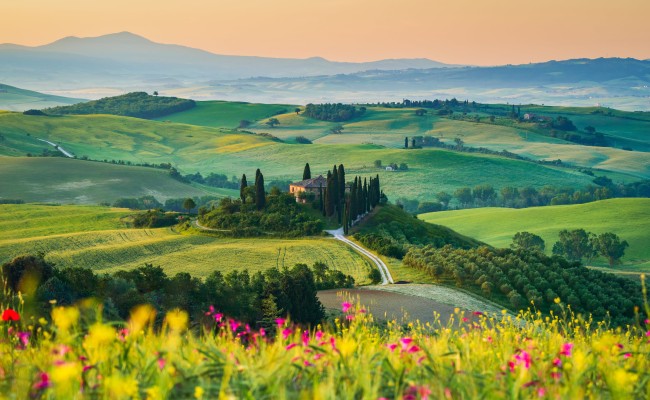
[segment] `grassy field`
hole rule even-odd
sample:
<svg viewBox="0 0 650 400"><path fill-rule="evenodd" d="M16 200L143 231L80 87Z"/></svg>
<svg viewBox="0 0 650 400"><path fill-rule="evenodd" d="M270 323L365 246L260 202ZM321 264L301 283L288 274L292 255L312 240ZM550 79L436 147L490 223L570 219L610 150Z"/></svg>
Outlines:
<svg viewBox="0 0 650 400"><path fill-rule="evenodd" d="M380 174L383 189L389 197L405 197L432 200L435 193L442 190L453 192L457 187L489 183L498 188L507 185L540 187L545 185L583 187L591 182L591 177L569 169L547 167L531 163L491 156L451 152L437 149L406 150L374 144L323 144L301 145L275 142L260 136L221 129L110 116L31 117L13 113L0 114L0 130L7 139L4 147L0 144L0 154L15 155L29 151L40 152L43 146L40 142L34 143L36 137L50 140L79 156L87 155L92 159L120 159L134 162L173 163L184 173L223 173L227 175L253 174L256 168L261 168L267 180L276 179L300 180L305 162L310 162L312 174L325 173L335 163L344 163L347 172L366 176ZM407 163L410 170L403 172L387 172L373 167L375 160L381 160L384 165L391 163Z"/></svg>
<svg viewBox="0 0 650 400"><path fill-rule="evenodd" d="M647 153L626 151L619 149L577 145L572 143L531 132L516 126L506 126L495 124L470 122L445 118L433 115L416 116L413 109L398 109L371 107L361 118L339 124L344 127L343 134L332 134L330 129L338 123L320 121L291 113L279 116L280 125L271 129L261 121L251 129L257 132L267 132L291 142L298 136L304 136L318 144L375 144L391 148L402 148L406 137L428 135L437 137L444 142L453 144L454 139L460 137L469 147L483 147L496 151L506 150L536 160L552 160L559 159L571 165L601 169L611 171L617 174L628 175L627 179L650 178L650 157ZM624 118L611 118L588 115L593 119L600 118L605 120L600 126L605 126L604 122L617 127L618 131L627 134L628 125L633 130L630 135L650 147L650 136L632 133L638 130L647 132L650 127L650 122L629 120ZM625 180L625 177L616 175L611 177Z"/></svg>
<svg viewBox="0 0 650 400"><path fill-rule="evenodd" d="M18 88L8 85L0 84L0 110L23 111L29 109L39 109L56 106L74 104L85 100L51 95Z"/></svg>
<svg viewBox="0 0 650 400"><path fill-rule="evenodd" d="M122 219L133 213L129 210L90 206L51 206L26 204L22 205L0 205L0 229L5 233L0 240L0 263L6 262L20 254L43 252L46 259L61 267L80 266L103 272L108 272L139 267L147 263L162 266L170 276L179 272L187 272L203 278L215 270L227 272L233 269L247 269L252 272L283 265L290 267L297 263L325 262L331 267L353 276L358 283L367 283L370 264L363 258L346 245L329 238L277 239L241 239L219 238L196 234L180 234L169 228L149 229L128 229Z"/></svg>
<svg viewBox="0 0 650 400"><path fill-rule="evenodd" d="M212 127L237 128L241 120L246 120L253 122L270 117L277 114L282 114L293 111L295 107L290 105L262 104L239 102L212 101L201 101L196 103L196 107L190 110L185 111L159 118L157 120L188 124L201 126Z"/></svg>
<svg viewBox="0 0 650 400"><path fill-rule="evenodd" d="M167 171L151 168L126 166L56 157L0 157L0 198L20 199L26 202L43 202L73 204L97 204L105 202L111 203L121 197L139 197L145 195L152 195L162 202L169 198L178 198L209 195L222 196L238 196L238 191L226 189L201 188L182 183L170 177Z"/></svg>
<svg viewBox="0 0 650 400"><path fill-rule="evenodd" d="M623 259L623 265L615 268L638 272L650 272L650 199L629 198L631 199L613 199L578 205L549 206L523 209L489 208L473 209L423 214L419 216L424 221L447 226L462 234L472 237L497 247L509 247L515 232L527 231L541 236L546 241L546 252L550 255L553 244L557 241L559 231L563 229L574 229L583 228L594 233L613 232L630 244ZM602 258L595 260L594 265L607 266L606 261Z"/></svg>

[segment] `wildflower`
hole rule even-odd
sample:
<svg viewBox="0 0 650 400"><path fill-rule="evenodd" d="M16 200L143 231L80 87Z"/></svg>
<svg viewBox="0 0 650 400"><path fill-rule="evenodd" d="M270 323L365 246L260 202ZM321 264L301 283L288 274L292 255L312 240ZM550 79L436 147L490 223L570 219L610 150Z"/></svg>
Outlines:
<svg viewBox="0 0 650 400"><path fill-rule="evenodd" d="M397 348L397 344L393 343L394 344L388 344L387 347L392 351L393 351Z"/></svg>
<svg viewBox="0 0 650 400"><path fill-rule="evenodd" d="M559 381L561 378L561 373L559 372L551 372L551 379L552 377L555 381Z"/></svg>
<svg viewBox="0 0 650 400"><path fill-rule="evenodd" d="M79 310L75 307L57 307L52 310L52 318L54 323L60 332L67 332L71 326L76 325L79 317Z"/></svg>
<svg viewBox="0 0 650 400"><path fill-rule="evenodd" d="M627 352L629 353L624 353L624 358L627 358L625 359L632 357L631 353Z"/></svg>
<svg viewBox="0 0 650 400"><path fill-rule="evenodd" d="M22 348L26 347L29 343L30 333L28 332L19 332L18 331L17 336L22 347Z"/></svg>
<svg viewBox="0 0 650 400"><path fill-rule="evenodd" d="M194 397L198 400L202 399L204 394L204 389L201 387L196 385L194 393Z"/></svg>
<svg viewBox="0 0 650 400"><path fill-rule="evenodd" d="M545 397L546 391L544 387L540 387L537 392L538 397L541 397L539 398Z"/></svg>
<svg viewBox="0 0 650 400"><path fill-rule="evenodd" d="M525 351L521 351L519 354L515 355L515 360L517 361L517 365L521 365L523 364L526 369L529 369L531 364L531 357L529 353Z"/></svg>
<svg viewBox="0 0 650 400"><path fill-rule="evenodd" d="M171 330L180 332L187 328L188 320L188 314L185 312L178 309L173 310L168 312L165 319L168 325Z"/></svg>
<svg viewBox="0 0 650 400"><path fill-rule="evenodd" d="M166 360L163 358L159 358L157 361L158 368L162 371L166 365Z"/></svg>
<svg viewBox="0 0 650 400"><path fill-rule="evenodd" d="M163 399L163 396L159 387L155 386L154 386L145 390L146 395L146 400L158 400Z"/></svg>
<svg viewBox="0 0 650 400"><path fill-rule="evenodd" d="M475 316L483 316L484 314L482 312L478 311L474 311L473 314Z"/></svg>
<svg viewBox="0 0 650 400"><path fill-rule="evenodd" d="M287 321L283 318L277 318L275 321L278 326L278 327L282 327L285 323Z"/></svg>
<svg viewBox="0 0 650 400"><path fill-rule="evenodd" d="M407 348L411 343L413 341L412 338L409 338L408 337L400 339L400 342L403 350L406 350Z"/></svg>
<svg viewBox="0 0 650 400"><path fill-rule="evenodd" d="M555 297L557 298L554 298L554 302L555 304L559 304L561 301L561 299L559 297Z"/></svg>
<svg viewBox="0 0 650 400"><path fill-rule="evenodd" d="M319 331L316 332L315 335L316 340L321 340L323 336L323 332L319 330Z"/></svg>
<svg viewBox="0 0 650 400"><path fill-rule="evenodd" d="M355 316L350 314L348 315L346 315L346 319L349 321L350 321L354 320Z"/></svg>
<svg viewBox="0 0 650 400"><path fill-rule="evenodd" d="M291 329L287 328L285 328L282 332L283 339L285 340L291 335L292 331Z"/></svg>
<svg viewBox="0 0 650 400"><path fill-rule="evenodd" d="M108 398L133 398L138 395L138 381L132 377L127 377L114 374L107 377L105 381L105 386L108 392Z"/></svg>
<svg viewBox="0 0 650 400"><path fill-rule="evenodd" d="M93 348L98 349L108 344L113 341L116 337L116 332L114 328L110 326L102 324L95 324L89 329L89 333L84 341L84 347L89 348Z"/></svg>
<svg viewBox="0 0 650 400"><path fill-rule="evenodd" d="M350 309L352 306L352 304L348 302L343 302L342 305L342 311L345 313L347 313Z"/></svg>
<svg viewBox="0 0 650 400"><path fill-rule="evenodd" d="M303 346L308 346L310 340L309 333L308 331L304 331L302 335L302 340Z"/></svg>
<svg viewBox="0 0 650 400"><path fill-rule="evenodd" d="M51 384L50 379L48 374L44 372L40 372L38 375L38 381L32 387L36 390L43 390L51 386Z"/></svg>
<svg viewBox="0 0 650 400"><path fill-rule="evenodd" d="M574 347L573 343L567 343L563 344L560 354L565 356L567 357L571 357L572 353L573 345Z"/></svg>
<svg viewBox="0 0 650 400"><path fill-rule="evenodd" d="M240 325L239 321L231 320L229 322L230 328L232 332L236 332Z"/></svg>
<svg viewBox="0 0 650 400"><path fill-rule="evenodd" d="M216 313L215 315L214 313L214 318L216 322L221 322L222 318L223 318L223 314L221 313Z"/></svg>
<svg viewBox="0 0 650 400"><path fill-rule="evenodd" d="M414 353L420 351L420 348L418 346L414 345L412 346L408 349L408 353Z"/></svg>
<svg viewBox="0 0 650 400"><path fill-rule="evenodd" d="M561 367L562 365L562 361L558 358L556 356L552 362L555 367Z"/></svg>
<svg viewBox="0 0 650 400"><path fill-rule="evenodd" d="M56 368L52 371L51 376L51 380L56 385L65 386L69 385L80 377L82 371L82 367L78 363L74 362L65 362L56 366Z"/></svg>
<svg viewBox="0 0 650 400"><path fill-rule="evenodd" d="M294 343L291 343L285 347L286 350L290 350L298 345Z"/></svg>
<svg viewBox="0 0 650 400"><path fill-rule="evenodd" d="M20 317L19 313L14 310L10 308L7 309L2 312L2 320L6 322L13 321L19 321Z"/></svg>
<svg viewBox="0 0 650 400"><path fill-rule="evenodd" d="M142 305L136 307L130 312L129 325L129 330L135 334L136 334L143 330L144 327L153 323L155 319L156 311L152 306L148 305Z"/></svg>
<svg viewBox="0 0 650 400"><path fill-rule="evenodd" d="M260 328L259 333L259 335L263 337L266 336L266 332L264 328Z"/></svg>

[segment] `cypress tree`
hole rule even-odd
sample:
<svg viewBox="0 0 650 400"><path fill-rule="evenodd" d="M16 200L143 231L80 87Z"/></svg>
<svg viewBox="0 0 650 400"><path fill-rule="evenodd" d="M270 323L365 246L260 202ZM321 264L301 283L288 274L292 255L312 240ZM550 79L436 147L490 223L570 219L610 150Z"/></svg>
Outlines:
<svg viewBox="0 0 650 400"><path fill-rule="evenodd" d="M330 171L328 171L327 178L327 185L325 195L325 205L324 203L325 216L330 216L334 213L333 203L333 199L332 195L333 191L333 179L332 175Z"/></svg>
<svg viewBox="0 0 650 400"><path fill-rule="evenodd" d="M404 148L407 149L408 147L408 137L405 137Z"/></svg>
<svg viewBox="0 0 650 400"><path fill-rule="evenodd" d="M306 163L305 168L304 166L303 176L303 180L311 179L311 173L309 163Z"/></svg>
<svg viewBox="0 0 650 400"><path fill-rule="evenodd" d="M345 191L346 187L345 170L343 164L340 164L338 170L339 192L339 196L341 203L343 203L345 199Z"/></svg>
<svg viewBox="0 0 650 400"><path fill-rule="evenodd" d="M341 216L342 212L339 194L339 185L338 174L336 165L334 165L332 172L332 187L331 196L332 210L333 210L332 214L335 212L337 215L337 221L341 224ZM329 184L328 187L329 190Z"/></svg>
<svg viewBox="0 0 650 400"><path fill-rule="evenodd" d="M322 214L323 213L324 215L324 200L323 195L324 195L323 191L322 182L319 187L319 208Z"/></svg>
<svg viewBox="0 0 650 400"><path fill-rule="evenodd" d="M256 171L255 182L257 182L257 179L260 177L258 176L262 173L261 172L259 168Z"/></svg>
<svg viewBox="0 0 650 400"><path fill-rule="evenodd" d="M256 205L258 210L262 210L264 207L266 202L266 198L264 184L264 178L261 171L257 176L255 184L256 194L255 199L256 197Z"/></svg>
<svg viewBox="0 0 650 400"><path fill-rule="evenodd" d="M350 216L353 221L355 220L358 214L357 201L358 190L357 189L357 177L355 177L354 181L353 181L350 193Z"/></svg>
<svg viewBox="0 0 650 400"><path fill-rule="evenodd" d="M368 190L367 180L368 179L364 178L363 191L363 205L364 213L366 213L370 211L369 205Z"/></svg>
<svg viewBox="0 0 650 400"><path fill-rule="evenodd" d="M247 187L248 186L246 176L247 175L243 174L241 179L240 186L240 196L242 203L244 203L245 205L246 199L245 190Z"/></svg>
<svg viewBox="0 0 650 400"><path fill-rule="evenodd" d="M345 202L344 213L344 223L343 225L344 229L344 233L346 236L349 232L350 220L349 206L349 202Z"/></svg>

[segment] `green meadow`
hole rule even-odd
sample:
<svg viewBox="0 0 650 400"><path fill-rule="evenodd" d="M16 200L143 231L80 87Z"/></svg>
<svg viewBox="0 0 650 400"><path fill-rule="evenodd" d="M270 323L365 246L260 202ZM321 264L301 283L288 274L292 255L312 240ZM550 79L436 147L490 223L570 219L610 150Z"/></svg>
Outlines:
<svg viewBox="0 0 650 400"><path fill-rule="evenodd" d="M167 171L159 169L109 164L108 163L77 160L59 157L0 157L0 199L18 199L28 202L39 202L88 204L111 203L119 198L152 195L162 202L169 198L178 198L209 195L220 196L231 196L239 194L234 190L193 186L180 182L170 177Z"/></svg>
<svg viewBox="0 0 650 400"><path fill-rule="evenodd" d="M199 101L193 109L158 118L157 120L211 127L237 128L241 120L247 120L253 122L270 117L277 114L282 114L293 111L297 106L276 104L264 104L240 102L212 101Z"/></svg>
<svg viewBox="0 0 650 400"><path fill-rule="evenodd" d="M546 244L546 253L551 254L552 246L558 239L559 230L582 228L597 234L607 232L613 232L630 244L622 261L624 265L614 268L639 272L650 271L650 199L642 198L626 198L624 199L612 199L584 204L540 207L521 209L495 208L483 208L422 214L418 217L427 222L443 225L463 234L497 247L509 247L515 233L523 231L531 232L543 238ZM598 266L607 266L606 260L599 258L592 263Z"/></svg>
<svg viewBox="0 0 650 400"><path fill-rule="evenodd" d="M2 84L0 84L0 109L15 111L21 111L29 109L39 109L56 106L74 104L85 100L45 94Z"/></svg>
<svg viewBox="0 0 650 400"><path fill-rule="evenodd" d="M7 155L23 155L27 152L41 153L43 145L34 138L46 139L56 143L79 157L86 156L92 159L158 163L170 162L183 173L222 173L228 175L252 174L256 168L261 168L267 180L276 179L299 180L306 162L310 163L313 174L325 173L335 163L343 163L348 173L366 176L379 174L386 194L394 198L403 196L423 200L432 200L435 193L443 190L452 192L459 187L489 183L498 188L508 185L541 187L545 185L583 187L589 184L593 178L571 169L551 167L488 155L460 153L437 149L407 150L375 144L319 144L303 145L287 143L278 143L261 136L224 129L103 115L48 117L27 116L15 113L0 114L0 129L6 138L4 147L0 147L0 153ZM390 172L373 167L375 160L381 160L383 165L407 163L409 171ZM40 185L35 176L31 184ZM344 133L341 137L355 135Z"/></svg>
<svg viewBox="0 0 650 400"><path fill-rule="evenodd" d="M44 253L45 259L61 267L73 266L90 268L98 272L114 272L121 269L137 268L147 263L162 266L170 276L179 272L188 272L195 276L204 277L216 270L226 273L234 269L246 269L253 272L277 266L291 267L297 263L311 264L321 261L336 269L353 276L358 283L367 283L370 266L368 261L345 244L329 238L318 238L285 239L279 238L247 239L220 238L198 234L179 233L171 228L145 229L128 229L126 221L133 211L95 206L53 206L26 204L22 205L0 205L0 229L6 233L0 240L0 264L22 254Z"/></svg>

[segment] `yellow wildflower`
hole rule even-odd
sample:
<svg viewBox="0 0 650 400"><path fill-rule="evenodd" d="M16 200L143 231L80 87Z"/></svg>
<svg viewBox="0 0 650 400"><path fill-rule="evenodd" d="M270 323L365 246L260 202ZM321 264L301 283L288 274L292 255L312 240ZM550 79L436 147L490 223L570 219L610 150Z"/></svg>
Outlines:
<svg viewBox="0 0 650 400"><path fill-rule="evenodd" d="M204 389L201 387L196 385L194 393L194 397L198 400L202 399L204 394Z"/></svg>
<svg viewBox="0 0 650 400"><path fill-rule="evenodd" d="M79 318L79 310L75 307L55 307L52 312L52 318L54 323L58 329L61 333L66 332L74 325L76 325Z"/></svg>
<svg viewBox="0 0 650 400"><path fill-rule="evenodd" d="M105 384L106 389L109 394L109 398L113 399L128 398L135 398L138 394L138 384L137 380L132 377L128 377L117 375L112 375L107 377L104 384Z"/></svg>
<svg viewBox="0 0 650 400"><path fill-rule="evenodd" d="M188 314L180 309L175 309L167 313L166 317L166 321L168 325L171 330L180 332L187 328L188 320Z"/></svg>

